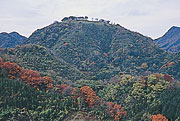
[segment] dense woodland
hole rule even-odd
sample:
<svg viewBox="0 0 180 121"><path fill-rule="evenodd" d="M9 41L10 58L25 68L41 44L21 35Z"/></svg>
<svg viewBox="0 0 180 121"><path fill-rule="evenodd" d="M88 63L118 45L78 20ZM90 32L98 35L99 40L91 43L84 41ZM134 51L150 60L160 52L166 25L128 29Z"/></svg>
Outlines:
<svg viewBox="0 0 180 121"><path fill-rule="evenodd" d="M44 121L48 120L59 121L79 120L88 121L139 121L179 121L180 119L180 71L180 58L179 53L168 53L158 47L151 38L146 37L136 32L133 32L124 28L119 25L111 25L100 21L96 22L85 20L68 20L70 21L56 22L41 29L36 30L24 43L13 48L0 48L0 120L25 121Z"/></svg>
<svg viewBox="0 0 180 121"><path fill-rule="evenodd" d="M16 45L20 45L24 43L24 42L27 38L24 36L23 36L16 32L6 33L7 32L3 32L1 33L0 34L0 48L12 48L16 46Z"/></svg>
<svg viewBox="0 0 180 121"><path fill-rule="evenodd" d="M171 52L176 53L180 52L180 27L174 26L172 27L161 37L155 40L155 41L158 45L158 46L168 52Z"/></svg>

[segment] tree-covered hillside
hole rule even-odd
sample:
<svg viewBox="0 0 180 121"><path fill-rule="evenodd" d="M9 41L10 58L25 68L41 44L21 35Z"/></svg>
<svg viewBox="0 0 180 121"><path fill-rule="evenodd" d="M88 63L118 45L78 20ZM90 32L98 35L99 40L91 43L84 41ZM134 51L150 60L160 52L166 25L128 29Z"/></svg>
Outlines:
<svg viewBox="0 0 180 121"><path fill-rule="evenodd" d="M180 52L180 27L172 26L174 27L172 27L161 37L155 40L155 41L159 46L161 48L168 52L171 52L176 53Z"/></svg>
<svg viewBox="0 0 180 121"><path fill-rule="evenodd" d="M23 44L26 39L28 39L24 36L23 36L16 32L12 32L10 33L2 32L4 33L0 33L0 48L13 48L17 45L19 45Z"/></svg>
<svg viewBox="0 0 180 121"><path fill-rule="evenodd" d="M144 36L140 34L126 29L119 25L115 25L107 24L103 22L85 21L77 21L73 20L71 21L56 22L48 26L41 29L36 30L28 39L27 43L39 44L48 48L59 58L70 64L75 66L81 71L87 75L92 77L95 79L109 79L120 72L123 72L135 75L139 75L145 72L153 72L151 73L159 72L163 72L170 73L176 78L180 77L179 73L175 70L173 70L177 74L173 74L171 69L167 68L165 70L160 68L164 65L168 64L172 61L176 63L175 66L179 69L176 64L179 64L179 57L173 54L169 54L160 49L153 41L152 39Z"/></svg>
<svg viewBox="0 0 180 121"><path fill-rule="evenodd" d="M51 52L51 51L44 47L39 45L23 45L21 46L16 46L16 48L5 49L1 49L0 52L0 57L6 60L7 60L18 63L20 65L27 69L32 69L40 72L44 75L48 75L52 77L56 80L72 80L72 81L83 78L85 79L87 77L75 67L72 66L61 59L57 59Z"/></svg>

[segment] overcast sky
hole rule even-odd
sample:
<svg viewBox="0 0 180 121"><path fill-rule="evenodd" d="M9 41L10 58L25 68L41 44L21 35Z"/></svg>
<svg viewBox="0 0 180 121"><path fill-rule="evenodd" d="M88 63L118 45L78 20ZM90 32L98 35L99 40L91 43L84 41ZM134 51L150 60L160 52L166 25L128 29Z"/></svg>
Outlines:
<svg viewBox="0 0 180 121"><path fill-rule="evenodd" d="M16 31L23 35L28 37L31 33L37 29L41 28L50 24L56 21L60 21L63 17L72 15L79 16L84 16L86 15L90 18L102 18L120 24L120 25L133 31L141 32L142 34L150 37L155 38L162 36L171 26L180 26L180 0L0 0L0 32L9 32Z"/></svg>

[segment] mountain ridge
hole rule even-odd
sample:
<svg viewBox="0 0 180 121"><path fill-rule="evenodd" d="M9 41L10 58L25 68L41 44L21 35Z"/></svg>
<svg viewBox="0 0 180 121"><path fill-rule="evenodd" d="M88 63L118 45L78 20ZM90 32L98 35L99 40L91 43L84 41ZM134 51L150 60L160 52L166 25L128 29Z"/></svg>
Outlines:
<svg viewBox="0 0 180 121"><path fill-rule="evenodd" d="M6 60L13 62L15 62L24 67L27 69L30 69L35 70L40 72L44 75L48 75L52 77L56 80L72 80L72 81L83 78L86 79L84 74L77 69L71 65L70 65L61 59L57 59L53 54L51 51L44 47L39 45L34 45L30 44L28 45L19 45L14 48L1 49L0 52L0 57Z"/></svg>
<svg viewBox="0 0 180 121"><path fill-rule="evenodd" d="M176 53L180 52L180 27L174 26L172 27L161 37L155 40L155 41L160 47L161 48L168 52L172 52Z"/></svg>
<svg viewBox="0 0 180 121"><path fill-rule="evenodd" d="M142 71L149 71L153 73L159 71L162 65L166 63L164 60L168 58L169 60L173 55L167 53L158 47L152 39L141 34L136 32L131 31L119 25L119 24L115 25L109 24L102 22L96 21L78 20L69 20L71 21L56 22L50 25L37 30L27 39L26 43L39 44L46 47L50 49L54 52L57 57L62 59L66 62L77 67L81 71L97 79L109 79L113 76L121 72L125 72L133 74L139 74L144 72ZM145 63L149 66L143 69L142 70L141 64Z"/></svg>
<svg viewBox="0 0 180 121"><path fill-rule="evenodd" d="M0 33L0 48L12 48L16 46L16 45L20 45L24 43L24 42L27 38L24 36L23 36L16 32L12 32L8 33L7 32L4 32Z"/></svg>

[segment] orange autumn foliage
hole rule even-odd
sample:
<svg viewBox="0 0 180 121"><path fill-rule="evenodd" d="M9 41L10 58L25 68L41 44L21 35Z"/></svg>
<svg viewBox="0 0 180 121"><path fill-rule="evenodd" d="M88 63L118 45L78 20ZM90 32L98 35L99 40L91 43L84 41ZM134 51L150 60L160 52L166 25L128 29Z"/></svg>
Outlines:
<svg viewBox="0 0 180 121"><path fill-rule="evenodd" d="M15 79L22 70L22 68L15 63L11 62L4 62L1 60L2 61L1 64L1 68L5 69L3 70L8 70L8 77L11 79Z"/></svg>
<svg viewBox="0 0 180 121"><path fill-rule="evenodd" d="M47 86L45 87L48 89L53 88L53 83L52 85L53 81L50 77L46 76L45 75L42 79L42 83Z"/></svg>
<svg viewBox="0 0 180 121"><path fill-rule="evenodd" d="M21 74L21 79L26 83L33 86L33 87L37 88L39 84L40 85L42 82L42 78L39 73L35 72L37 71L29 70L25 70L25 69L21 72L20 76Z"/></svg>
<svg viewBox="0 0 180 121"><path fill-rule="evenodd" d="M108 102L108 104L107 102L110 113L111 117L112 117L116 120L114 121L119 121L122 117L127 115L127 113L124 108L125 107L123 107L120 105L116 104L112 102Z"/></svg>
<svg viewBox="0 0 180 121"><path fill-rule="evenodd" d="M155 115L151 115L150 118L152 121L168 121L168 119L164 116L162 114L159 114Z"/></svg>
<svg viewBox="0 0 180 121"><path fill-rule="evenodd" d="M170 63L163 65L160 69L164 68L164 69L169 67L175 64L175 62L170 62Z"/></svg>
<svg viewBox="0 0 180 121"><path fill-rule="evenodd" d="M89 107L93 107L96 102L96 101L100 100L99 99L98 95L97 97L96 94L93 90L93 89L88 86L84 86L80 88L80 92L83 97L84 97L89 106Z"/></svg>
<svg viewBox="0 0 180 121"><path fill-rule="evenodd" d="M38 72L31 70L24 69L19 66L15 63L7 61L8 62L3 62L2 58L0 58L0 69L4 70L2 71L6 71L9 73L7 74L10 79L14 79L16 78L20 79L29 85L33 86L35 88L39 89L43 87L47 90L51 88L53 88L53 81L50 77L44 76L46 77L41 77L41 76Z"/></svg>
<svg viewBox="0 0 180 121"><path fill-rule="evenodd" d="M174 62L171 62L167 64L167 66L171 66L175 64Z"/></svg>

